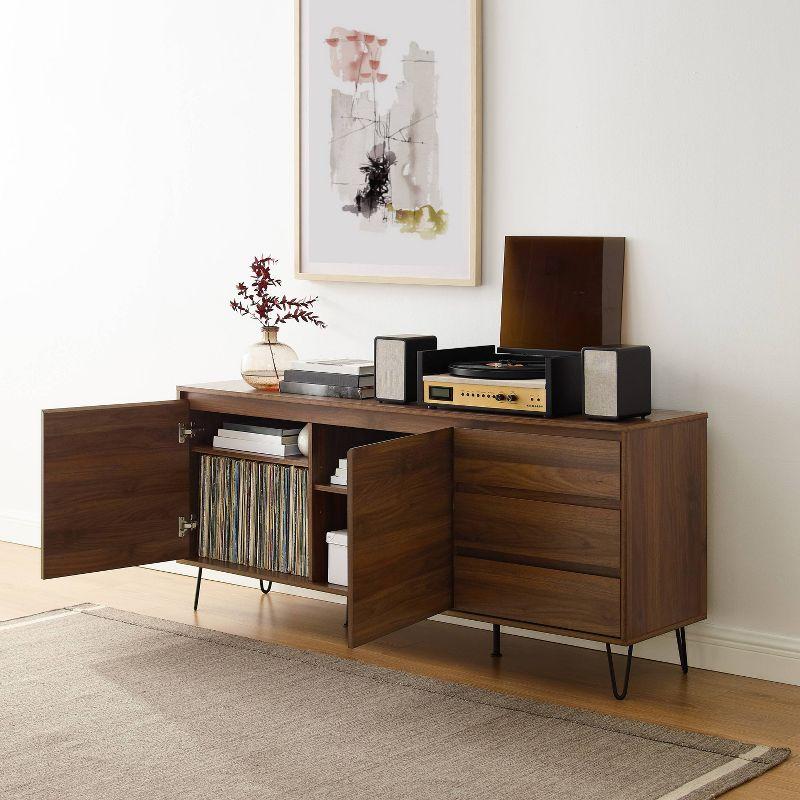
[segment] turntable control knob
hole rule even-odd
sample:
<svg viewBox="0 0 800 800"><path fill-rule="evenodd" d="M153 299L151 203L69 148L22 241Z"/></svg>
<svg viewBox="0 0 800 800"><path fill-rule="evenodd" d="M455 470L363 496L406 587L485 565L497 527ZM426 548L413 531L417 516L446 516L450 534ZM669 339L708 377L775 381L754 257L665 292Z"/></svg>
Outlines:
<svg viewBox="0 0 800 800"><path fill-rule="evenodd" d="M516 395L512 394L510 394L507 396L507 400L510 402L514 402L518 399Z"/></svg>
<svg viewBox="0 0 800 800"><path fill-rule="evenodd" d="M495 395L495 399L498 401L502 401L506 400L506 395L499 393Z"/></svg>

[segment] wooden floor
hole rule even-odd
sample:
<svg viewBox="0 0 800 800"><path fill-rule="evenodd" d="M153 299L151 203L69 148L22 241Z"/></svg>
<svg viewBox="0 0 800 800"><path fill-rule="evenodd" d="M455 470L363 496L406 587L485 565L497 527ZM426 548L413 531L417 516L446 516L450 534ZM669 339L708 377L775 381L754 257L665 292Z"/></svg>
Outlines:
<svg viewBox="0 0 800 800"><path fill-rule="evenodd" d="M347 651L343 627L344 609L341 605L275 593L265 596L256 589L239 587L210 580L203 582L199 612L192 612L194 581L190 578L138 568L46 581L39 580L39 550L0 542L0 621L81 602L91 602L225 632L325 652L370 663L551 702L565 704L761 744L789 747L800 753L800 688L695 669L685 678L677 666L636 659L633 664L630 697L622 704L611 697L605 653L510 636L503 636L503 659L490 659L490 632L434 622L424 622L353 651ZM794 756L786 763L725 796L727 800L786 800L800 798L800 758Z"/></svg>

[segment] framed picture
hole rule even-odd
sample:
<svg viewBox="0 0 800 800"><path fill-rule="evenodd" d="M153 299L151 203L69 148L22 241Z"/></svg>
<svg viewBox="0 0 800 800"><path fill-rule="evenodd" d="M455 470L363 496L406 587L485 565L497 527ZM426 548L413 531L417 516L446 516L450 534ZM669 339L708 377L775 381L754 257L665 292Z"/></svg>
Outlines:
<svg viewBox="0 0 800 800"><path fill-rule="evenodd" d="M371 0L296 0L297 69L296 276L305 279L475 286L480 282L481 222L481 0L405 0L401 4Z"/></svg>

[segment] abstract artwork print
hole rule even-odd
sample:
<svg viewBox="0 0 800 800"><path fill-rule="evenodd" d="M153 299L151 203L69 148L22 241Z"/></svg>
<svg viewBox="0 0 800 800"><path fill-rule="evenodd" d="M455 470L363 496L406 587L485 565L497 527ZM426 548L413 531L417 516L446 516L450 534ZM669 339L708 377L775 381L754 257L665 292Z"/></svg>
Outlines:
<svg viewBox="0 0 800 800"><path fill-rule="evenodd" d="M478 283L479 206L477 197L479 170L479 79L477 50L480 19L472 0L410 0L398 5L352 0L333 3L322 0L301 0L298 6L299 49L298 274L301 278L398 282L474 284Z"/></svg>

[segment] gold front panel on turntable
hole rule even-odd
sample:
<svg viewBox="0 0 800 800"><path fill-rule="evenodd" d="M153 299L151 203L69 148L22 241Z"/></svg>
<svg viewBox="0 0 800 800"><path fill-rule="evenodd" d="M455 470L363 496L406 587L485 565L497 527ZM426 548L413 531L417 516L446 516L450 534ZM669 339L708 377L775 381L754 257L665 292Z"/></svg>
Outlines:
<svg viewBox="0 0 800 800"><path fill-rule="evenodd" d="M455 379L448 381L424 379L424 400L425 404L453 407L489 409L499 411L521 411L542 413L546 412L546 388L536 388L508 385L504 385L500 382L483 384L479 383L463 383Z"/></svg>

